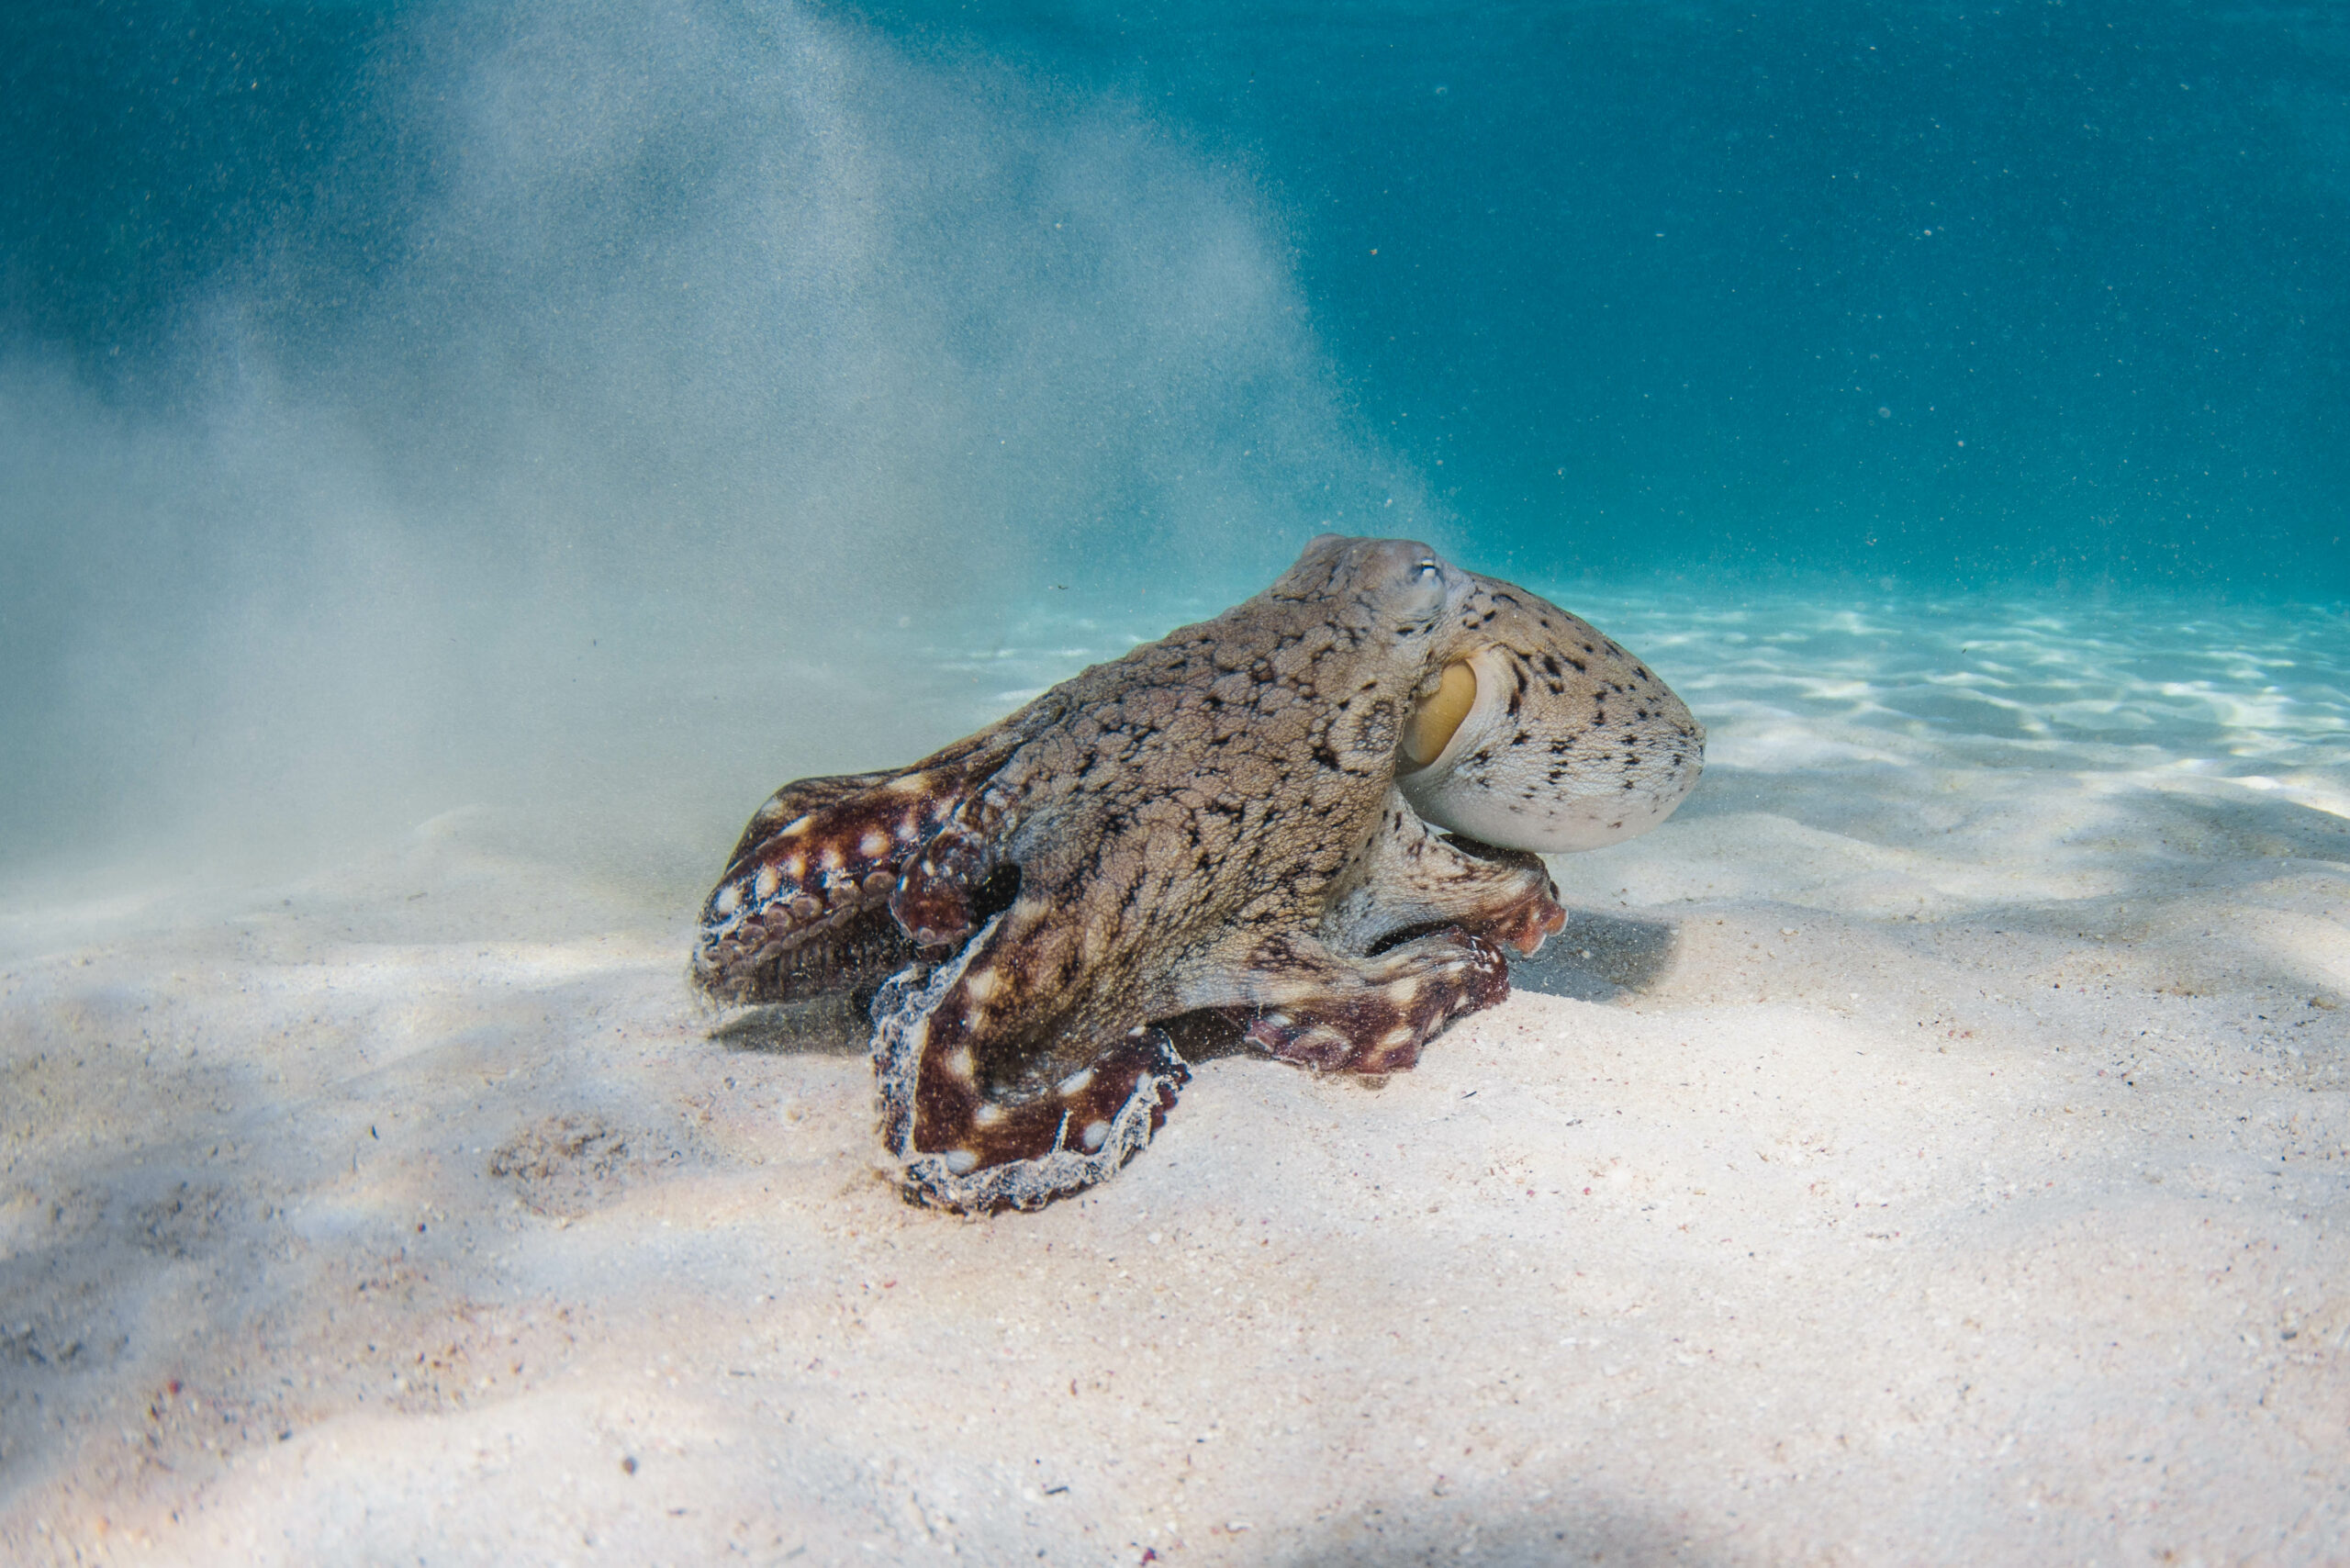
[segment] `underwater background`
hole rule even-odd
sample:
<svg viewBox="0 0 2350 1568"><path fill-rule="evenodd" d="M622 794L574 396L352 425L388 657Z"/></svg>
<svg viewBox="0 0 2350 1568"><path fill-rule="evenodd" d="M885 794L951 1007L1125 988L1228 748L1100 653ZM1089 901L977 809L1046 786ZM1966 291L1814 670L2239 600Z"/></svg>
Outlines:
<svg viewBox="0 0 2350 1568"><path fill-rule="evenodd" d="M1262 1566L2350 1561L2350 8L2260 4L832 5L778 0L13 4L0 20L0 1562L1029 1562ZM1259 590L1319 531L1412 535L1586 615L1672 686L1707 729L1705 777L1667 823L1622 845L1548 859L1569 924L1393 1079L1202 1058L1166 1126L1125 1172L1044 1212L964 1221L901 1202L853 1002L801 1031L700 1004L687 984L696 913L749 813L785 778L910 763L1079 671Z"/></svg>
<svg viewBox="0 0 2350 1568"><path fill-rule="evenodd" d="M21 870L120 852L162 864L298 856L487 800L667 866L702 858L777 777L891 760L960 733L1084 662L1254 590L1318 530L1411 534L1603 618L1612 591L1662 593L1657 619L1793 594L1802 614L1872 604L1896 637L1929 600L1998 622L2028 600L2059 664L2110 631L2139 644L2132 678L2057 700L2154 695L2244 651L2165 630L2189 605L2273 617L2300 678L2282 702L2339 730L2350 372L2350 20L2325 6L1896 5L799 6L713 4L24 6L0 18L0 857ZM2273 662L2224 700L2277 699ZM941 663L1017 659L941 684Z"/></svg>

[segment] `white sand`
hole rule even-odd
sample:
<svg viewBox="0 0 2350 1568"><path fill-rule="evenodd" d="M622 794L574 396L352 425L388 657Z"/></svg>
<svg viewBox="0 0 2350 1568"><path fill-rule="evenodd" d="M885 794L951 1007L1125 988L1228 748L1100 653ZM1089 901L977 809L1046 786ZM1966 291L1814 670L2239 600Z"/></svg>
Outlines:
<svg viewBox="0 0 2350 1568"><path fill-rule="evenodd" d="M1460 1026L1381 1090L1241 1058L1204 1064L1157 1145L1113 1183L1042 1215L969 1223L907 1209L872 1174L868 1070L856 1055L727 1049L681 986L691 903L770 776L691 783L740 800L688 865L631 881L555 857L499 810L452 812L386 849L297 885L140 902L129 874L14 897L0 936L0 1561L1107 1562L2321 1562L2350 1551L2350 629L2318 615L1875 605L1830 614L1796 597L1695 622L1685 598L1564 594L1665 672L1713 730L1710 774L1679 817L1644 841L1556 865L1577 923L1520 980L1546 987ZM1086 656L1049 626L1001 685L1051 679ZM961 666L974 720L1002 705Z"/></svg>

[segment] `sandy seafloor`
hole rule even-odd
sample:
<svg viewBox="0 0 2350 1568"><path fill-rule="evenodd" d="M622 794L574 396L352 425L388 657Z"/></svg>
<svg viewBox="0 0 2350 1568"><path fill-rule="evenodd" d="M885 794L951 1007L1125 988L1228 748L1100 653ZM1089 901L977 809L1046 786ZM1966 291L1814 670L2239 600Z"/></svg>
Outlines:
<svg viewBox="0 0 2350 1568"><path fill-rule="evenodd" d="M0 1552L6 1562L2317 1562L2350 1556L2350 626L2321 610L1872 599L1787 591L1729 610L1663 592L1561 595L1647 655L1711 728L1708 776L1673 821L1636 843L1554 864L1574 918L1502 1007L1459 1025L1382 1088L1237 1058L1204 1063L1157 1144L1114 1182L1044 1214L968 1222L905 1208L875 1174L867 1067L856 1053L716 1041L681 984L692 909L744 815L799 761L779 715L767 770L693 783L739 804L658 875L556 850L511 807L455 809L312 877L179 893L136 869L17 890L0 915ZM964 728L1128 639L1068 612L984 647L941 647L935 697Z"/></svg>

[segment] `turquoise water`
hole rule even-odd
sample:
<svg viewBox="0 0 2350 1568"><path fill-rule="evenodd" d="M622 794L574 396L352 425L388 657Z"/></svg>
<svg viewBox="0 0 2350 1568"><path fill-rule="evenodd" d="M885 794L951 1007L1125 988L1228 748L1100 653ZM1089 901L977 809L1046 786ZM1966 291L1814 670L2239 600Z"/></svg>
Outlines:
<svg viewBox="0 0 2350 1568"><path fill-rule="evenodd" d="M0 857L39 862L103 845L325 846L484 797L655 817L680 798L690 839L800 758L843 761L842 713L863 715L875 752L945 739L921 625L1044 613L1059 592L1116 606L1138 634L1255 588L1316 530L1410 533L1585 607L1654 591L1664 627L1787 603L1865 615L1888 633L1841 656L1889 681L1942 601L2028 605L2043 639L2098 666L2095 625L2165 618L2132 680L2191 686L2252 616L2288 642L2334 629L2350 583L2342 518L2350 418L2350 32L2329 8L2046 5L1417 6L151 5L12 10L1 23L0 505ZM1937 722L2009 724L1998 702L1951 697Z"/></svg>
<svg viewBox="0 0 2350 1568"><path fill-rule="evenodd" d="M798 0L17 1L0 28L0 1562L856 1561L1293 1562L2349 1561L2350 558L2341 543L2350 388L2350 21L2319 5L1090 5ZM696 913L749 812L784 778L912 759L1077 672L1256 590L1322 529L1416 535L1590 616L1671 683L1709 729L1706 777L1656 832L1550 864L1571 921L1482 1013L1377 1091L1240 1057L1204 1061L1145 1158L1082 1200L977 1226L906 1210L886 1182L851 1011L717 1032L685 984Z"/></svg>

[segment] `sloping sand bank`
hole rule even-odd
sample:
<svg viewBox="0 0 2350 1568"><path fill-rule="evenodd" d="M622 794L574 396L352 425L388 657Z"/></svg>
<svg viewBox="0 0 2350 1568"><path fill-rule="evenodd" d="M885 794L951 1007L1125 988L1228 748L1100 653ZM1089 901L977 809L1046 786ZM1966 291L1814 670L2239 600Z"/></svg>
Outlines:
<svg viewBox="0 0 2350 1568"><path fill-rule="evenodd" d="M0 1558L11 1562L2332 1562L2350 1544L2350 633L2319 618L2017 617L1916 605L1824 615L1791 599L1693 624L1671 604L1577 601L1666 673L1714 731L1710 776L1678 817L1646 840L1556 865L1575 923L1519 976L1521 994L1438 1041L1419 1070L1373 1088L1243 1058L1204 1063L1157 1145L1113 1183L1042 1215L969 1223L905 1209L872 1174L868 1070L854 1053L712 1031L681 985L697 866L655 887L594 877L528 847L496 810L437 818L389 850L302 884L176 901L18 899L0 933Z"/></svg>

